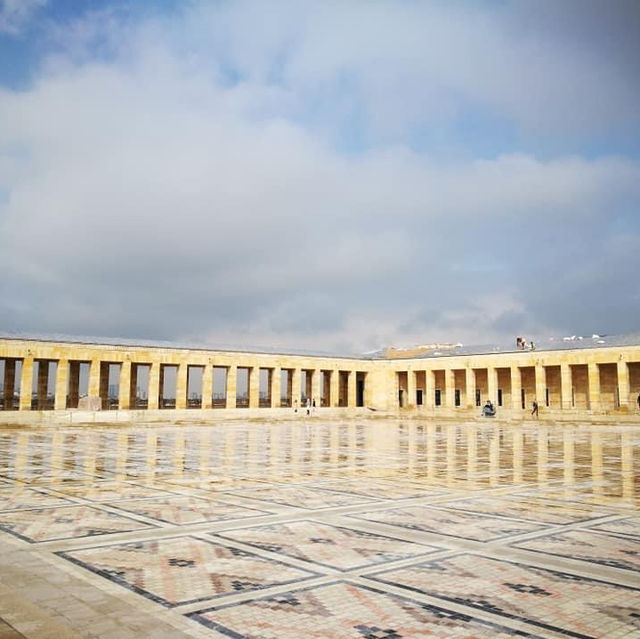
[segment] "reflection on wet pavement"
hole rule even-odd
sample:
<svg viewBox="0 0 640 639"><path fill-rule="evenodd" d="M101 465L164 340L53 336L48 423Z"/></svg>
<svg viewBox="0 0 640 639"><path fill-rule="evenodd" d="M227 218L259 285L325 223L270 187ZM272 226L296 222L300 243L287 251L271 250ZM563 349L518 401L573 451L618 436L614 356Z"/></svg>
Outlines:
<svg viewBox="0 0 640 639"><path fill-rule="evenodd" d="M61 620L74 637L245 637L255 639L313 637L496 637L640 637L640 427L530 424L434 423L415 421L322 422L310 419L302 423L233 423L222 425L0 431L0 569L13 612L0 604L0 616L25 636L37 636L48 620ZM45 613L40 621L27 605L36 602ZM320 634L299 633L312 622ZM96 615L109 621L96 627Z"/></svg>

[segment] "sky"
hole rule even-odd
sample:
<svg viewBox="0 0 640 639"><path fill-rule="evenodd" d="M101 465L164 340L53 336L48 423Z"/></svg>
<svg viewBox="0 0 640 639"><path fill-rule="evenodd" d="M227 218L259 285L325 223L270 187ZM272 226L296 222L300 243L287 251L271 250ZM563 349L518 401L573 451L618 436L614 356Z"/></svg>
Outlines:
<svg viewBox="0 0 640 639"><path fill-rule="evenodd" d="M5 331L132 338L359 353L386 346L441 342L477 344L557 336L626 333L640 330L640 8L638 0L338 0L209 1L185 0L0 0L0 326Z"/></svg>

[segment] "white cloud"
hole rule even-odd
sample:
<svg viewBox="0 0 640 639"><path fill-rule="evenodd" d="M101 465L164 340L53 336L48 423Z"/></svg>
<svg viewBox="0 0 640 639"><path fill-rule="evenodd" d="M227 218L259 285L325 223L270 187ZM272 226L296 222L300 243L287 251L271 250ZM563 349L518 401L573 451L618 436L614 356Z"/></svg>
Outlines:
<svg viewBox="0 0 640 639"><path fill-rule="evenodd" d="M279 5L269 17L257 2L248 21L245 5L202 6L178 25L155 21L127 31L110 60L82 59L91 50L70 44L76 61L57 55L29 90L0 92L0 188L8 192L7 202L0 201L0 252L3 262L1 321L6 328L157 337L206 337L215 341L364 350L392 342L492 339L520 321L529 333L564 329L576 319L570 296L588 258L592 269L603 268L603 288L625 269L635 242L618 244L618 262L601 244L640 204L640 162L620 156L586 158L567 154L543 158L526 151L479 158L468 155L443 160L408 148L387 121L396 119L401 130L417 118L445 122L449 89L504 108L525 127L531 125L526 98L516 99L526 81L509 88L515 69L488 75L485 87L475 75L507 50L527 61L527 44L499 43L499 25L484 20L473 30L466 16L431 8L423 15L415 4L392 12L380 2L354 30L360 5ZM368 123L381 137L395 140L345 155L333 143L331 115L313 116L312 100L325 86L333 99L340 68L348 69L359 98L369 104ZM640 311L638 298L610 320L614 330L630 330L629 307ZM566 98L536 76L550 104L557 102L560 122ZM240 79L224 81L226 57L241 69ZM583 322L588 318L602 299L581 304ZM629 236L639 236L637 220L627 229ZM626 97L611 99L622 114ZM436 57L455 53L455 59L440 64ZM474 50L484 36L489 51ZM78 40L95 31L77 28ZM565 277L553 278L553 269L564 269Z"/></svg>
<svg viewBox="0 0 640 639"><path fill-rule="evenodd" d="M0 0L0 34L5 33L14 35L19 34L24 25L27 23L35 12L48 4L48 0Z"/></svg>

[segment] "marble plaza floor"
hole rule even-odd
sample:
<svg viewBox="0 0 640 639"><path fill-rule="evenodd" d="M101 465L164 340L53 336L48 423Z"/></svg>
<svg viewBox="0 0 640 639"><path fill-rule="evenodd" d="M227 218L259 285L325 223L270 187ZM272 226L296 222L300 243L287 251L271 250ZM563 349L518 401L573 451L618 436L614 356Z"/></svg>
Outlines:
<svg viewBox="0 0 640 639"><path fill-rule="evenodd" d="M54 430L0 430L0 639L128 638L375 639L640 638L640 427L471 422L458 424L392 420L325 422L318 415L295 422L110 428L101 426Z"/></svg>

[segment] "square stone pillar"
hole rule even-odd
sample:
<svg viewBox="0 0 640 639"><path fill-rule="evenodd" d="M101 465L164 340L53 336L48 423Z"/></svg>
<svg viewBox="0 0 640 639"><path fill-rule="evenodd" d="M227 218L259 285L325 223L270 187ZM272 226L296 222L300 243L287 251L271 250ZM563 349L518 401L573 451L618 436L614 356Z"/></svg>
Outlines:
<svg viewBox="0 0 640 639"><path fill-rule="evenodd" d="M100 359L93 359L90 364L89 376L88 391L88 396L91 398L100 398L101 365Z"/></svg>
<svg viewBox="0 0 640 639"><path fill-rule="evenodd" d="M498 379L498 375L496 367L487 367L487 388L488 396L492 403L497 407L498 405L497 397Z"/></svg>
<svg viewBox="0 0 640 639"><path fill-rule="evenodd" d="M598 364L593 362L588 362L588 376L589 398L589 406L591 411L596 411L600 409L600 373Z"/></svg>
<svg viewBox="0 0 640 639"><path fill-rule="evenodd" d="M445 406L448 408L455 408L455 374L454 370L447 369L445 372Z"/></svg>
<svg viewBox="0 0 640 639"><path fill-rule="evenodd" d="M148 391L148 409L153 410L157 410L159 406L160 382L160 378L161 366L160 362L152 362L149 370Z"/></svg>
<svg viewBox="0 0 640 639"><path fill-rule="evenodd" d="M237 408L237 367L234 363L227 368L226 387L226 408Z"/></svg>
<svg viewBox="0 0 640 639"><path fill-rule="evenodd" d="M435 374L433 370L426 370L425 375L425 392L426 396L424 402L425 408L433 409L435 405Z"/></svg>
<svg viewBox="0 0 640 639"><path fill-rule="evenodd" d="M407 372L407 390L406 407L416 407L416 372L410 368L409 368Z"/></svg>
<svg viewBox="0 0 640 639"><path fill-rule="evenodd" d="M39 360L38 364L37 383L37 410L43 410L46 406L48 383L49 361L43 360Z"/></svg>
<svg viewBox="0 0 640 639"><path fill-rule="evenodd" d="M188 368L188 364L185 362L180 362L177 367L176 382L176 409L186 409L187 405Z"/></svg>
<svg viewBox="0 0 640 639"><path fill-rule="evenodd" d="M118 408L121 410L128 410L131 406L131 361L125 361L120 364L119 386L118 393Z"/></svg>
<svg viewBox="0 0 640 639"><path fill-rule="evenodd" d="M259 408L259 399L260 377L260 368L257 366L253 366L248 369L249 382L249 408Z"/></svg>
<svg viewBox="0 0 640 639"><path fill-rule="evenodd" d="M9 410L13 409L13 403L15 384L15 359L5 359L4 378L3 394L4 402L4 410Z"/></svg>
<svg viewBox="0 0 640 639"><path fill-rule="evenodd" d="M282 372L280 367L276 367L271 370L271 387L270 391L271 395L271 408L281 408L281 378Z"/></svg>
<svg viewBox="0 0 640 639"><path fill-rule="evenodd" d="M617 363L617 376L618 384L619 406L622 411L628 411L629 409L630 388L629 379L629 369L626 361L619 360Z"/></svg>
<svg viewBox="0 0 640 639"><path fill-rule="evenodd" d="M34 360L32 356L27 356L22 361L21 382L20 389L19 410L31 410L33 379L33 368Z"/></svg>
<svg viewBox="0 0 640 639"><path fill-rule="evenodd" d="M301 404L301 368L292 369L292 407L296 407L300 408Z"/></svg>
<svg viewBox="0 0 640 639"><path fill-rule="evenodd" d="M471 409L476 408L476 388L475 373L472 368L467 368L465 372L466 384L466 398L465 396L466 408Z"/></svg>
<svg viewBox="0 0 640 639"><path fill-rule="evenodd" d="M312 402L315 401L316 407L320 407L321 403L320 389L320 385L321 369L314 369L312 375L312 388L311 392Z"/></svg>
<svg viewBox="0 0 640 639"><path fill-rule="evenodd" d="M332 370L330 377L330 403L333 408L339 405L339 370Z"/></svg>
<svg viewBox="0 0 640 639"><path fill-rule="evenodd" d="M64 410L67 406L67 396L68 382L69 364L67 359L60 359L58 363L56 371L54 410Z"/></svg>
<svg viewBox="0 0 640 639"><path fill-rule="evenodd" d="M546 407L546 370L544 366L537 364L535 366L535 380L536 396L535 400L537 401L540 408Z"/></svg>
<svg viewBox="0 0 640 639"><path fill-rule="evenodd" d="M572 409L572 386L573 388L571 366L565 362L560 365L561 385L561 407L563 411Z"/></svg>
<svg viewBox="0 0 640 639"><path fill-rule="evenodd" d="M522 411L522 400L521 396L522 386L521 372L519 366L511 366L511 380L512 402L512 407L514 411Z"/></svg>
<svg viewBox="0 0 640 639"><path fill-rule="evenodd" d="M348 407L356 407L356 379L357 375L356 371L351 370L353 371L349 371L348 380L348 384L347 388L348 392L348 401L347 403Z"/></svg>
<svg viewBox="0 0 640 639"><path fill-rule="evenodd" d="M202 383L202 400L201 407L204 409L212 409L213 387L213 368L210 363L203 367Z"/></svg>

